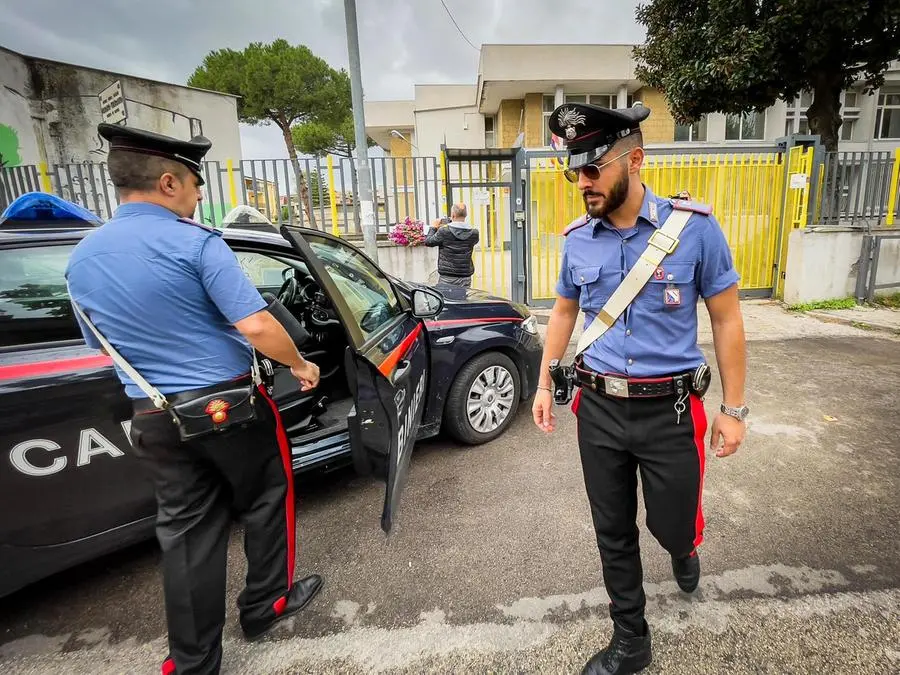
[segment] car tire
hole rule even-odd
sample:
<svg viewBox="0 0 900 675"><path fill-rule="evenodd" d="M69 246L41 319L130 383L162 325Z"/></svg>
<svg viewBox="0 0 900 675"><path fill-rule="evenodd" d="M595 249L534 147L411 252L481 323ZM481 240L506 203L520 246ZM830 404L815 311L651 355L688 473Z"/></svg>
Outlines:
<svg viewBox="0 0 900 675"><path fill-rule="evenodd" d="M460 370L450 388L443 417L445 430L455 440L472 445L479 445L495 439L505 431L512 421L517 411L521 392L520 376L517 367L509 357L497 351L490 351L476 356ZM503 410L507 410L505 416L496 423ZM476 404L482 407L484 415L479 414ZM511 383L512 391L508 391ZM470 401L472 405L470 415Z"/></svg>

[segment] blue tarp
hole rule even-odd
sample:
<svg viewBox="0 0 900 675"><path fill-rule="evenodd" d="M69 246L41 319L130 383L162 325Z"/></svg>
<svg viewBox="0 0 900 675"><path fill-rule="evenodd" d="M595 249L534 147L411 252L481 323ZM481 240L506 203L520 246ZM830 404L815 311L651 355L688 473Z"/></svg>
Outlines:
<svg viewBox="0 0 900 675"><path fill-rule="evenodd" d="M102 221L97 215L75 203L70 202L52 194L40 192L30 192L19 197L9 204L0 217L0 224L6 221L15 221L25 223L36 223L49 224L55 221L81 221L90 226L102 225Z"/></svg>

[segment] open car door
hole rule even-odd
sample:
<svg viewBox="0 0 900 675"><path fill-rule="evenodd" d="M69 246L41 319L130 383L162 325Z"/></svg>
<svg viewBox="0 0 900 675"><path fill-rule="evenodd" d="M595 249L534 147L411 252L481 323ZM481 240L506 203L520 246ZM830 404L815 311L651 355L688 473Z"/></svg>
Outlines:
<svg viewBox="0 0 900 675"><path fill-rule="evenodd" d="M282 226L281 233L305 259L310 270L329 299L346 330L349 346L345 355L348 383L355 403L347 419L354 465L360 475L374 474L386 482L381 527L390 533L406 481L412 449L424 408L429 377L429 349L421 318L434 315L441 310L442 300L437 294L419 290L412 308L399 296L384 273L363 253L336 237Z"/></svg>

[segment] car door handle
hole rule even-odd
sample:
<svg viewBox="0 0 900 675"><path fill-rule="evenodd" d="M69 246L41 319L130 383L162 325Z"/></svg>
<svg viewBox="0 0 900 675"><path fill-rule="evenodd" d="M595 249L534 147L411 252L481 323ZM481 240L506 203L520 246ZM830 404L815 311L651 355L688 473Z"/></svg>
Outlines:
<svg viewBox="0 0 900 675"><path fill-rule="evenodd" d="M396 385L408 376L411 370L411 364L409 360L400 360L397 365L397 367L391 377L391 383Z"/></svg>

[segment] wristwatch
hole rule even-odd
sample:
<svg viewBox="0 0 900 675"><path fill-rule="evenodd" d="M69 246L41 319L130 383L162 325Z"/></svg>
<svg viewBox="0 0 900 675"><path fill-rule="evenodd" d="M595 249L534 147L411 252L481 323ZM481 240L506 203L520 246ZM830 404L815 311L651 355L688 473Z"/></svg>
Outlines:
<svg viewBox="0 0 900 675"><path fill-rule="evenodd" d="M734 417L740 421L744 421L750 411L748 407L745 405L739 408L730 407L722 403L720 407L721 412L727 415Z"/></svg>

